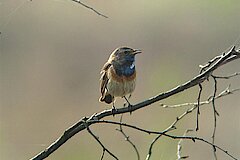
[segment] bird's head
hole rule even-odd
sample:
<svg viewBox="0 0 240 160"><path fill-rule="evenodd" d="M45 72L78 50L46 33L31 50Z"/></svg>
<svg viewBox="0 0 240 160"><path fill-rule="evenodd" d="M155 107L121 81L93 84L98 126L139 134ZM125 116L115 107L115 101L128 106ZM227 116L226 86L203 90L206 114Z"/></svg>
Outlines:
<svg viewBox="0 0 240 160"><path fill-rule="evenodd" d="M135 55L141 53L141 50L137 49L133 49L128 47L120 47L116 49L112 52L112 53L110 57L110 58L114 63L118 63L120 65L130 65L134 63L135 59Z"/></svg>

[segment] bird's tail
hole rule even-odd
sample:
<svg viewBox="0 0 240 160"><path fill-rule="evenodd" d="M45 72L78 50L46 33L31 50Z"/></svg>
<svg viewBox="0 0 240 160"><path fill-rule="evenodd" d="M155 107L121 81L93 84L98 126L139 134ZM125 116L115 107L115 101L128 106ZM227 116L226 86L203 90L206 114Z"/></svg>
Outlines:
<svg viewBox="0 0 240 160"><path fill-rule="evenodd" d="M101 96L99 100L100 102L104 102L108 104L112 103L114 99L114 97L112 95L108 94L104 95L106 96Z"/></svg>

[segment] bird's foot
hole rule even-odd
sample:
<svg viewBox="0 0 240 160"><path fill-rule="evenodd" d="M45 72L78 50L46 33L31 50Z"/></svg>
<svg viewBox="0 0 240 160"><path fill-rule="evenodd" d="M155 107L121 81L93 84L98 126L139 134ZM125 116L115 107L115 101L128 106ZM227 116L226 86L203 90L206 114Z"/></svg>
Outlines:
<svg viewBox="0 0 240 160"><path fill-rule="evenodd" d="M128 107L128 109L131 116L132 113L132 106L129 102Z"/></svg>
<svg viewBox="0 0 240 160"><path fill-rule="evenodd" d="M114 117L117 110L116 109L114 105L112 107L111 113L112 112L113 117Z"/></svg>

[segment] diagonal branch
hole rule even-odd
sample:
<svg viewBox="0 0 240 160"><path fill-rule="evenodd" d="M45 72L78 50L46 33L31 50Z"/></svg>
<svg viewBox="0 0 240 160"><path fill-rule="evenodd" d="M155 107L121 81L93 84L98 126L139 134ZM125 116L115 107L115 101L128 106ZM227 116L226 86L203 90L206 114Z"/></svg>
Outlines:
<svg viewBox="0 0 240 160"><path fill-rule="evenodd" d="M89 6L79 0L72 0L72 1L80 4L84 7L90 10L91 10L96 13L96 14L105 18L109 18L107 16L101 13L92 7Z"/></svg>
<svg viewBox="0 0 240 160"><path fill-rule="evenodd" d="M185 90L193 87L205 81L215 70L221 66L239 58L240 58L240 52L235 50L235 46L233 46L230 51L221 55L216 57L220 57L215 61L216 62L207 68L200 74L195 77L191 80L168 91L155 96L139 103L126 108L121 108L113 110L109 109L92 115L92 116L83 118L65 131L59 138L48 147L44 150L31 159L34 160L41 160L47 157L55 151L60 147L73 136L83 130L87 127L83 124L87 122L89 127L92 124L98 122L95 120L99 120L105 117L112 116L118 114L129 113L140 109L148 106L154 103L172 96L181 92Z"/></svg>
<svg viewBox="0 0 240 160"><path fill-rule="evenodd" d="M103 159L105 151L111 155L114 159L118 160L118 158L111 152L106 148L96 135L92 132L87 124L88 123L85 123L87 130L92 137L99 143L103 150L103 152L101 158L102 159Z"/></svg>

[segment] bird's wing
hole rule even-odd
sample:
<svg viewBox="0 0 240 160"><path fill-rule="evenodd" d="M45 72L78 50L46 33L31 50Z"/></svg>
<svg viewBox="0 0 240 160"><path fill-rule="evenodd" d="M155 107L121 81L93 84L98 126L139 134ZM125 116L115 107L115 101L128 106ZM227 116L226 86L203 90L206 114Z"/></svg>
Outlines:
<svg viewBox="0 0 240 160"><path fill-rule="evenodd" d="M101 98L102 100L105 96L106 92L105 93L106 86L108 82L109 78L108 79L107 72L108 70L112 64L109 62L108 62L104 64L103 68L102 68L100 73L101 75L100 82L100 86Z"/></svg>

